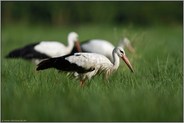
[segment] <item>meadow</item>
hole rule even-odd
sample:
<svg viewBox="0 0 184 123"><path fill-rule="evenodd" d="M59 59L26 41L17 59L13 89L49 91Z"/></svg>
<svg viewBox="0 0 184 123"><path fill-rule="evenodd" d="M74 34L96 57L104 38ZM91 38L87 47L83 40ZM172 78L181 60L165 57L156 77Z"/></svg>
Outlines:
<svg viewBox="0 0 184 123"><path fill-rule="evenodd" d="M2 26L1 41L1 99L1 117L2 121L183 121L183 73L182 58L183 38L182 25L158 25L147 27L143 27L131 25L126 26L122 25L120 26L88 25L68 27L67 26L59 27L35 26L18 25L10 25ZM119 68L115 73L111 75L108 82L104 80L102 76L95 76L92 80L87 82L85 87L81 88L79 85L79 81L67 77L65 73L59 73L56 69L51 69L43 71L36 71L36 65L31 62L20 59L5 59L4 56L13 49L18 48L30 43L45 40L53 40L60 41L66 44L67 36L70 31L75 31L79 34L79 38L81 42L87 39L98 38L109 40L116 46L121 37L125 36L129 38L136 50L134 54L130 53L125 49L127 55L135 71L132 74L122 60Z"/></svg>

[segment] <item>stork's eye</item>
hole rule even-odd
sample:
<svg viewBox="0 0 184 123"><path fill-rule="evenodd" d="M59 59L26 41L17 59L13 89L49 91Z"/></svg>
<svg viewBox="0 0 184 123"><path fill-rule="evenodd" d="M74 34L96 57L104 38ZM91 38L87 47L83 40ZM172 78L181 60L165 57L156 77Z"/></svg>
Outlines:
<svg viewBox="0 0 184 123"><path fill-rule="evenodd" d="M120 50L121 53L124 54L124 52Z"/></svg>

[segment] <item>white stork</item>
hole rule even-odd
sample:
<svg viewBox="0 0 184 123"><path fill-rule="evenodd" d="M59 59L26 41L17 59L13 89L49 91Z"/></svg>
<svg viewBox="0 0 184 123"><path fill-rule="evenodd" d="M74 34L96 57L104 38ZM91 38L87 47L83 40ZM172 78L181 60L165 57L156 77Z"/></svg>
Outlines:
<svg viewBox="0 0 184 123"><path fill-rule="evenodd" d="M94 53L76 53L72 55L68 55L61 57L51 58L43 61L38 64L37 70L42 70L50 68L55 68L61 71L70 72L70 73L75 75L80 81L80 85L83 86L85 81L85 80L90 79L98 73L106 73L104 74L106 78L114 71L118 69L120 61L119 62L119 57L121 57L127 65L132 72L133 72L133 68L125 54L125 51L120 47L115 47L112 53L113 58L113 62L111 62L108 58L103 55Z"/></svg>
<svg viewBox="0 0 184 123"><path fill-rule="evenodd" d="M27 45L22 48L19 48L12 51L5 57L8 58L21 58L29 60L33 60L36 64L37 63L41 60L48 58L63 56L71 53L72 50L75 44L75 47L77 47L77 51L80 51L80 45L78 41L78 34L74 32L70 32L68 36L68 46L66 46L63 44L59 42L55 41L42 41L40 42Z"/></svg>
<svg viewBox="0 0 184 123"><path fill-rule="evenodd" d="M81 43L81 48L82 52L86 52L95 53L101 54L105 56L111 60L112 62L113 60L112 52L115 47L113 44L106 40L100 39L90 39L92 40L88 40ZM133 53L134 51L134 49L131 44L129 40L127 39L129 38L124 38L122 41L121 39L118 46L123 48L123 49L127 48L129 51ZM72 52L76 52L76 48L75 46Z"/></svg>

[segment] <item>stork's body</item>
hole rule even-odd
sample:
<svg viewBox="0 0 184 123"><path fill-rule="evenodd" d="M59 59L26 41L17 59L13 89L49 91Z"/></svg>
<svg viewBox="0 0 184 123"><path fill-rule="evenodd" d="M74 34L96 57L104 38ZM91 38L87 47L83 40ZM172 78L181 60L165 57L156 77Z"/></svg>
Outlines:
<svg viewBox="0 0 184 123"><path fill-rule="evenodd" d="M103 74L107 77L114 71L119 67L119 57L121 57L125 62L131 70L133 73L133 71L132 67L125 54L123 49L119 47L116 48L115 47L112 53L113 55L113 62L112 62L106 57L100 54L92 53L75 53L74 55L70 55L56 58L52 58L47 60L42 61L40 64L38 64L37 70L42 70L50 68L55 68L59 70L64 71L70 72L76 76L81 82L83 86L83 82L87 79L91 79L91 77L96 75L98 73L105 73Z"/></svg>
<svg viewBox="0 0 184 123"><path fill-rule="evenodd" d="M95 53L101 54L105 56L111 60L112 62L113 60L112 52L115 47L113 44L106 40L100 39L90 39L92 40L88 40L81 43L81 48L82 52L86 52ZM130 43L130 41L126 38L124 38L124 39L120 41L118 46L124 48L122 49L127 48L130 52L134 52L134 50ZM74 46L73 52L75 52L76 51Z"/></svg>
<svg viewBox="0 0 184 123"><path fill-rule="evenodd" d="M78 43L78 37L77 33L73 32L70 32L68 36L68 46L66 46L63 44L57 41L42 41L40 42L27 45L22 48L19 48L12 51L5 57L10 58L21 58L29 60L33 60L38 61L47 58L57 57L66 55L71 53L72 50L75 44L75 47L77 47L77 51L81 49L78 48L80 47Z"/></svg>

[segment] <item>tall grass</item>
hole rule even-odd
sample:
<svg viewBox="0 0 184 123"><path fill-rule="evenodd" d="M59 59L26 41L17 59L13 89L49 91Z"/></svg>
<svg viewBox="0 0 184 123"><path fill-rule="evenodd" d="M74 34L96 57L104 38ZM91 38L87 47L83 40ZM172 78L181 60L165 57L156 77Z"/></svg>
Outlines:
<svg viewBox="0 0 184 123"><path fill-rule="evenodd" d="M1 85L2 95L2 120L5 121L19 120L30 121L182 121L183 116L182 107L182 89L183 91L182 80L183 75L182 66L182 26L159 26L143 28L130 26L112 27L114 26L98 26L64 27L62 28L26 26L16 25L18 26L4 26L2 30L2 81ZM79 33L81 41L92 38L101 38L109 40L116 45L120 36L127 36L132 42L136 49L136 53L132 54L127 51L126 52L135 70L133 74L129 71L126 65L122 62L118 70L110 77L108 82L104 81L102 76L95 76L92 80L87 82L85 88L80 88L78 81L68 78L65 73L60 73L54 69L38 72L35 70L36 66L30 62L19 59L5 59L4 56L13 49L23 46L32 42L44 40L57 40L66 43L67 35L69 31L75 31Z"/></svg>

